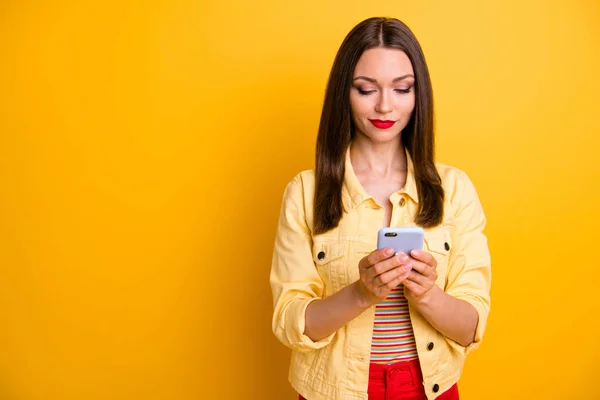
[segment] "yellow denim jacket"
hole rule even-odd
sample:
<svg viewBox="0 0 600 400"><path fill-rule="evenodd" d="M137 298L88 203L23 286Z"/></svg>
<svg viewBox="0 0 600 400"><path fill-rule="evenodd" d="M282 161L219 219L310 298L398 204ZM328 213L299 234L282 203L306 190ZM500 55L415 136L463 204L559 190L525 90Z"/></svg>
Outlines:
<svg viewBox="0 0 600 400"><path fill-rule="evenodd" d="M347 151L342 196L345 211L337 228L322 234L314 235L312 231L315 182L314 170L306 170L295 176L285 188L274 247L270 277L274 306L272 329L279 340L293 350L289 374L290 383L295 390L309 400L334 400L367 399L368 377L375 306L370 308L343 327L326 338L315 342L305 335L305 310L311 301L329 296L359 279L358 261L376 248L378 230L383 227L384 210L364 189L353 172L349 151ZM466 348L444 336L429 324L427 320L410 306L410 314L427 397L431 400L443 393L459 380L466 355L480 344L485 328L490 306L491 265L486 236L482 232L485 225L485 217L475 189L466 174L458 169L438 163L437 168L442 179L445 196L443 224L425 231L425 250L436 257L438 278L436 284L449 294L472 304L478 312L479 319L474 342ZM413 221L419 199L417 193L412 162L407 152L407 178L405 187L389 196L393 207L390 227L415 226Z"/></svg>

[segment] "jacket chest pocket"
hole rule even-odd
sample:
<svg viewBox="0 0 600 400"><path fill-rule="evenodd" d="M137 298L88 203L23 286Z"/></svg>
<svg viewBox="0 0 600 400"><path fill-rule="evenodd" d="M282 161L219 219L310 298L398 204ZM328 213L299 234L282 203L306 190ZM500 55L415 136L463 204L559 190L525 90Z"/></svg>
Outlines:
<svg viewBox="0 0 600 400"><path fill-rule="evenodd" d="M328 296L340 290L344 281L343 276L345 274L344 265L346 246L346 242L330 240L332 241L319 241L313 243L312 251L312 255L315 266L324 284L324 295Z"/></svg>
<svg viewBox="0 0 600 400"><path fill-rule="evenodd" d="M376 250L376 244L360 241L349 242L348 250L347 265L347 272L345 278L346 280L344 284L349 285L355 282L360 279L360 275L359 264L362 259L367 256L372 252Z"/></svg>
<svg viewBox="0 0 600 400"><path fill-rule="evenodd" d="M447 282L450 249L452 248L452 243L449 228L442 227L431 231L426 231L424 236L425 248L431 255L433 255L437 262L437 271L438 277L435 284L442 289L445 290Z"/></svg>

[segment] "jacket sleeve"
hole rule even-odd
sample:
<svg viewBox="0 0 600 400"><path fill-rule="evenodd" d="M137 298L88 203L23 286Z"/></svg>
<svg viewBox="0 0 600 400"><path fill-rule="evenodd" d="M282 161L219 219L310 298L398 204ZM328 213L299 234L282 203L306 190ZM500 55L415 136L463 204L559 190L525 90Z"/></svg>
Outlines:
<svg viewBox="0 0 600 400"><path fill-rule="evenodd" d="M454 348L466 355L480 345L486 325L490 308L491 268L491 263L487 240L483 232L486 223L486 219L480 202L474 186L466 174L461 172L457 186L457 193L461 193L454 217L454 230L452 238L446 292L454 297L468 302L476 309L479 318L473 343L468 346L464 347L453 341L449 341Z"/></svg>
<svg viewBox="0 0 600 400"><path fill-rule="evenodd" d="M284 192L275 240L270 277L274 306L274 312L272 322L272 328L275 335L283 344L294 350L305 352L321 348L330 343L336 332L317 342L312 341L304 332L305 328L305 312L308 305L313 301L322 298L324 290L324 284L317 270L312 257L312 237L306 221L304 205L304 195L299 174L287 186Z"/></svg>

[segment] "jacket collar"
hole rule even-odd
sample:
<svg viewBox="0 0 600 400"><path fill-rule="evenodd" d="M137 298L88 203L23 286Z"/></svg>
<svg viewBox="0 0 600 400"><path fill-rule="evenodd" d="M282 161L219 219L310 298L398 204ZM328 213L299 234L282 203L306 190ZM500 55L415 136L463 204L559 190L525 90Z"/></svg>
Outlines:
<svg viewBox="0 0 600 400"><path fill-rule="evenodd" d="M356 176L353 169L350 156L350 144L346 150L345 159L345 170L344 181L342 189L342 196L346 210L349 212L365 200L370 199L376 200L366 192ZM414 177L414 166L409 153L405 148L405 152L407 163L407 171L406 182L403 188L399 190L391 196L392 202L403 193L409 196L415 203L419 203L416 184Z"/></svg>

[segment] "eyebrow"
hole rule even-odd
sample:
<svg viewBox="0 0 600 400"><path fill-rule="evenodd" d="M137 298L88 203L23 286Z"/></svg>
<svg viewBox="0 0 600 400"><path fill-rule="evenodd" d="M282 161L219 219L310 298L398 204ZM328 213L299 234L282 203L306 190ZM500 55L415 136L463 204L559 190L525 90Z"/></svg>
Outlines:
<svg viewBox="0 0 600 400"><path fill-rule="evenodd" d="M358 76L353 79L353 81L360 79L362 79L373 83L377 83L377 80L373 78L371 78L364 76ZM410 77L414 78L415 77L411 74L406 74L399 77L394 78L392 82L396 82L404 79Z"/></svg>

